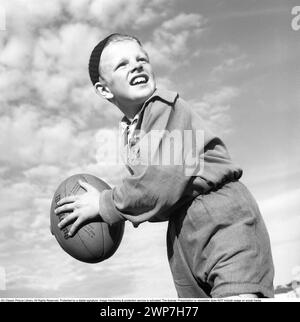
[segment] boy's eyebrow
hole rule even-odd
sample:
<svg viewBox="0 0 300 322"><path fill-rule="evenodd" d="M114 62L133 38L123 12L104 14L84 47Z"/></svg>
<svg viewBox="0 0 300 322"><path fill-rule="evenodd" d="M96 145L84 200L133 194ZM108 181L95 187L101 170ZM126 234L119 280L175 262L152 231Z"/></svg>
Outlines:
<svg viewBox="0 0 300 322"><path fill-rule="evenodd" d="M142 52L145 54L148 59L149 59L149 56L147 52L143 49L142 48Z"/></svg>
<svg viewBox="0 0 300 322"><path fill-rule="evenodd" d="M124 57L122 57L115 63L114 64L114 68L112 69L116 70L121 63L126 61L127 59L127 58L123 56ZM146 56L148 60L150 59L148 53L144 50L142 50L142 53ZM138 57L142 55L140 55L140 54L136 56Z"/></svg>
<svg viewBox="0 0 300 322"><path fill-rule="evenodd" d="M126 61L126 58L124 57L120 58L114 65L114 70L122 63Z"/></svg>

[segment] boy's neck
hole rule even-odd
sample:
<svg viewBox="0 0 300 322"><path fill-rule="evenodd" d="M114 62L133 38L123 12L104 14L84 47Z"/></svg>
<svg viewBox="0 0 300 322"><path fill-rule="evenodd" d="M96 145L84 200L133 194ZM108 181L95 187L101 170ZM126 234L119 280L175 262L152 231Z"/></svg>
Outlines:
<svg viewBox="0 0 300 322"><path fill-rule="evenodd" d="M142 107L141 105L140 107L133 112L131 111L130 110L128 114L128 110L127 113L125 113L123 112L128 120L129 120L131 123L134 118L140 111Z"/></svg>
<svg viewBox="0 0 300 322"><path fill-rule="evenodd" d="M153 93L142 103L135 105L131 102L127 104L120 104L120 102L116 101L114 101L114 103L121 111L126 117L129 121L132 121L137 114L142 110L145 104L152 96L156 89L155 89Z"/></svg>
<svg viewBox="0 0 300 322"><path fill-rule="evenodd" d="M131 105L130 107L118 106L121 111L126 117L130 122L134 119L134 118L141 110L144 104L140 105L139 105L134 108Z"/></svg>

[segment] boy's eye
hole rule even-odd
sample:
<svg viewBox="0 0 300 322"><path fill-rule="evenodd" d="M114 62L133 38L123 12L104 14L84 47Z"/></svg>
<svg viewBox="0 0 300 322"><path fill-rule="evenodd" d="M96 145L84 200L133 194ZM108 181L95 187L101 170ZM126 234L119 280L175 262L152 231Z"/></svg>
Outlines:
<svg viewBox="0 0 300 322"><path fill-rule="evenodd" d="M125 66L126 64L126 62L124 61L120 63L119 63L115 69L117 69Z"/></svg>
<svg viewBox="0 0 300 322"><path fill-rule="evenodd" d="M142 57L138 59L138 61L147 62L148 62L147 58Z"/></svg>

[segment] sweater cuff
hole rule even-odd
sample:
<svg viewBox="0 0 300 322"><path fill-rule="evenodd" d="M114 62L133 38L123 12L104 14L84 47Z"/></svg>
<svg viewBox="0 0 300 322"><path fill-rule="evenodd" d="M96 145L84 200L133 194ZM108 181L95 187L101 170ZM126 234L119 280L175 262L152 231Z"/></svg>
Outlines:
<svg viewBox="0 0 300 322"><path fill-rule="evenodd" d="M110 189L109 190L105 190L101 192L99 200L99 213L103 220L105 222L110 225L117 223L117 222L124 221L125 219L116 208L113 199L113 191L114 190Z"/></svg>

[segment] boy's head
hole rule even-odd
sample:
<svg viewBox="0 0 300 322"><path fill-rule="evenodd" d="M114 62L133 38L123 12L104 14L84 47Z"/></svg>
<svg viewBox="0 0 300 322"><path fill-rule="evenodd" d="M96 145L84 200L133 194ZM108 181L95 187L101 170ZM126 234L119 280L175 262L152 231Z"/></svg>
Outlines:
<svg viewBox="0 0 300 322"><path fill-rule="evenodd" d="M111 34L99 43L97 45L91 53L89 64L89 71L91 80L98 94L114 103L124 112L131 110L136 113L141 106L153 93L156 87L154 75L150 64L148 55L137 38L131 36L119 34Z"/></svg>

